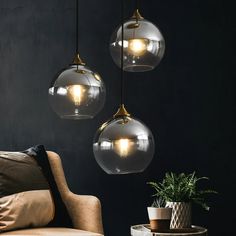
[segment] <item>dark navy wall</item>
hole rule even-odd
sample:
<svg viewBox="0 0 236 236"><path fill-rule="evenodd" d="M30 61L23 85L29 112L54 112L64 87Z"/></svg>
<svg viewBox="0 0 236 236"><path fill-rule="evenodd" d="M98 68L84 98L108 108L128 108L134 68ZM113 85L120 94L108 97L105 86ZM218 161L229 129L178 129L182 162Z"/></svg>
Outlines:
<svg viewBox="0 0 236 236"><path fill-rule="evenodd" d="M233 1L214 0L203 0L163 1L157 0L141 1L143 15L160 27L166 40L166 56L156 70L148 73L126 74L126 98L128 111L145 122L153 132L156 140L156 154L149 168L143 174L122 176L108 176L97 166L92 151L92 143L94 134L101 123L105 121L116 111L119 100L119 70L114 64L109 54L108 45L110 37L114 29L119 23L119 0L80 0L79 47L81 56L91 68L99 72L102 76L107 88L107 100L103 110L94 120L80 121L61 120L53 113L48 103L47 90L55 74L70 62L74 56L75 40L74 18L75 0L50 0L46 1L34 0L0 0L0 150L23 150L34 144L42 143L49 149L57 152L61 155L67 179L72 190L79 194L95 194L102 200L105 232L109 236L129 236L129 225L147 222L146 206L151 202L151 191L146 185L147 181L162 178L166 171L191 171L196 170L199 175L209 176L211 180L209 184L219 191L219 195L213 198L211 211L207 213L194 206L194 223L208 227L212 236L232 234L235 217L224 217L234 205L235 199L234 191L236 183L235 138L235 60L233 50L235 25ZM133 1L127 1L126 16L132 15Z"/></svg>

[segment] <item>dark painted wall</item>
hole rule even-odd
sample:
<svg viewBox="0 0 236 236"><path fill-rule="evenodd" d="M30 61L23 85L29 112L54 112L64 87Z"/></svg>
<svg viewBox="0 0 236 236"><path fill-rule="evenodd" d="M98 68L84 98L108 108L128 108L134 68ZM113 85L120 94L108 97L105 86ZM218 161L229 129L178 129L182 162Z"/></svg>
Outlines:
<svg viewBox="0 0 236 236"><path fill-rule="evenodd" d="M73 191L80 194L95 194L101 199L103 207L104 226L108 236L129 236L129 225L147 222L146 206L151 202L151 191L146 185L147 180L161 179L166 171L197 171L199 175L209 176L211 180L210 185L219 191L219 195L213 198L211 211L207 213L195 206L194 211L194 223L208 227L211 235L232 235L235 217L224 217L235 203L234 191L236 183L236 168L234 140L235 130L235 118L234 71L233 34L235 30L233 6L230 1L216 0L205 0L161 1L157 0L141 1L143 15L160 27L166 40L166 51L165 58L157 69L148 73L126 74L126 90L127 106L130 112L145 122L153 132L156 140L157 150L153 161L148 169L142 174L122 176L108 176L96 164L92 151L92 142L94 134L99 125L111 116L117 108L118 102L119 71L109 56L108 44L110 36L119 22L119 1L101 0L80 0L80 54L89 66L101 74L107 86L107 98L105 108L95 119L86 121L74 121L60 120L52 111L48 103L47 89L55 74L72 60L75 48L74 43L74 0L50 0L46 1L34 0L0 0L0 150L22 150L41 142L48 149L58 152L62 157L68 183ZM133 1L127 1L127 16L132 14Z"/></svg>

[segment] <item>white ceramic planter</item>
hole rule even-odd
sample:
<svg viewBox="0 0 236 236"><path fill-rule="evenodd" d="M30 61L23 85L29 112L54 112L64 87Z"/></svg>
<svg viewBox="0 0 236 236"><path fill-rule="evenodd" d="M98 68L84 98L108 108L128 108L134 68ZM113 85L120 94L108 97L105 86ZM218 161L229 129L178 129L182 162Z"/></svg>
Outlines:
<svg viewBox="0 0 236 236"><path fill-rule="evenodd" d="M167 201L166 206L172 208L172 214L171 223L170 227L173 228L177 229L180 228L190 228L191 226L191 203L181 202L168 202Z"/></svg>
<svg viewBox="0 0 236 236"><path fill-rule="evenodd" d="M151 230L156 232L160 231L159 232L167 230L170 228L170 224L172 213L172 209L170 208L162 208L148 207L147 210L148 210L148 214L150 222Z"/></svg>

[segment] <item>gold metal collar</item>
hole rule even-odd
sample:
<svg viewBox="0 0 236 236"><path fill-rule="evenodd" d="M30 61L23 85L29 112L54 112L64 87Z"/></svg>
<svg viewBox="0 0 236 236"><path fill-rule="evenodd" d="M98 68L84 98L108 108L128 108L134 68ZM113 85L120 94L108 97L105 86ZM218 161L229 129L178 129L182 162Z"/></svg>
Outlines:
<svg viewBox="0 0 236 236"><path fill-rule="evenodd" d="M141 15L139 11L139 9L136 9L134 12L133 17L132 15L131 19L136 19L137 21L140 20L144 19Z"/></svg>
<svg viewBox="0 0 236 236"><path fill-rule="evenodd" d="M76 54L73 61L73 64L78 65L85 65L85 64L80 57L79 54Z"/></svg>
<svg viewBox="0 0 236 236"><path fill-rule="evenodd" d="M115 118L121 116L130 116L130 115L125 108L124 104L121 104L118 110L113 116L113 118Z"/></svg>

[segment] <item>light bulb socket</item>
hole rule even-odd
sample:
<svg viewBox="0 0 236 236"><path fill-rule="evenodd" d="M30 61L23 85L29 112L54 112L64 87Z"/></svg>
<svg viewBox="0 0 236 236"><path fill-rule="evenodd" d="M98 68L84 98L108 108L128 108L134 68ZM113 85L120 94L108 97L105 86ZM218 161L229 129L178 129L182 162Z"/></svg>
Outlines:
<svg viewBox="0 0 236 236"><path fill-rule="evenodd" d="M121 104L118 110L113 116L113 118L114 118L122 116L130 116L130 115L127 111L124 105L125 104Z"/></svg>
<svg viewBox="0 0 236 236"><path fill-rule="evenodd" d="M77 65L83 65L84 67L85 64L80 57L79 54L76 54L73 60L72 64Z"/></svg>
<svg viewBox="0 0 236 236"><path fill-rule="evenodd" d="M129 24L127 26L128 29L133 29L138 28L140 24L137 22Z"/></svg>

